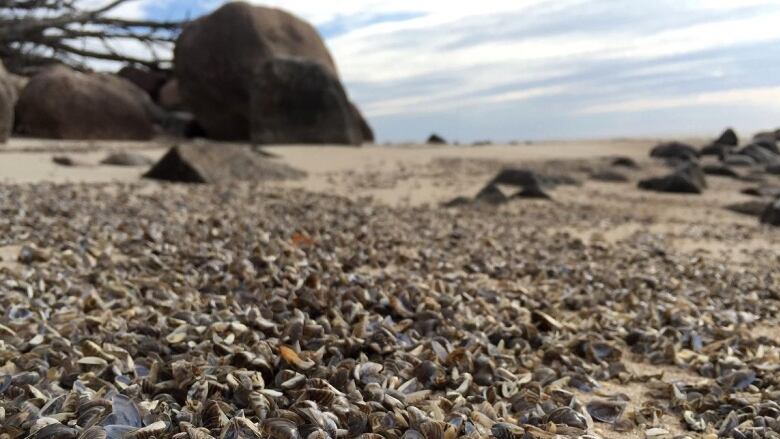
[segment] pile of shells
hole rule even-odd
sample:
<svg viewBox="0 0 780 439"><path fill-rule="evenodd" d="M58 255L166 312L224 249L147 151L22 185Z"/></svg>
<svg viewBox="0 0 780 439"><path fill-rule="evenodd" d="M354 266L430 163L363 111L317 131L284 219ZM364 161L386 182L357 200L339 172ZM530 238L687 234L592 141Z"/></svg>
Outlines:
<svg viewBox="0 0 780 439"><path fill-rule="evenodd" d="M780 438L780 346L776 330L780 307L780 276L772 259L739 268L663 250L658 240L640 234L620 244L587 243L568 234L543 232L564 221L606 224L602 212L556 205L510 215L483 215L478 208L465 211L390 207L294 191L274 192L251 186L165 187L152 193L134 185L0 186L0 245L16 251L0 268L0 439L65 439L311 439L340 438L389 439L520 438L662 436ZM682 380L665 380L663 370L677 370ZM642 387L639 395L608 389ZM637 364L657 372L640 373Z"/></svg>

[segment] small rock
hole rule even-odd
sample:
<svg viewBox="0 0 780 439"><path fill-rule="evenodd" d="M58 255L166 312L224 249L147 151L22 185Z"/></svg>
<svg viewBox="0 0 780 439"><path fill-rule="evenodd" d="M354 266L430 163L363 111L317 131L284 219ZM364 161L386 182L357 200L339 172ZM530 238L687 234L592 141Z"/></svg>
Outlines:
<svg viewBox="0 0 780 439"><path fill-rule="evenodd" d="M780 175L780 164L775 164L771 165L768 165L765 169L766 172L770 174L776 175Z"/></svg>
<svg viewBox="0 0 780 439"><path fill-rule="evenodd" d="M739 143L738 137L734 130L728 127L714 143L724 145L733 146L737 146Z"/></svg>
<svg viewBox="0 0 780 439"><path fill-rule="evenodd" d="M752 143L767 150L776 155L780 155L780 147L779 149L775 140L763 139L759 139Z"/></svg>
<svg viewBox="0 0 780 439"><path fill-rule="evenodd" d="M755 187L743 189L740 193L747 195L761 197L772 197L770 198L780 197L780 187L774 187L764 186L762 187Z"/></svg>
<svg viewBox="0 0 780 439"><path fill-rule="evenodd" d="M428 138L427 143L429 144L442 145L447 144L447 141L442 137L437 134L434 133Z"/></svg>
<svg viewBox="0 0 780 439"><path fill-rule="evenodd" d="M639 167L635 160L628 157L616 157L612 160L611 165L617 167L623 167L635 169L639 168Z"/></svg>
<svg viewBox="0 0 780 439"><path fill-rule="evenodd" d="M702 169L705 175L710 175L721 176L735 178L739 179L741 176L738 172L725 165L716 164L704 165Z"/></svg>
<svg viewBox="0 0 780 439"><path fill-rule="evenodd" d="M735 148L734 146L725 145L714 143L703 147L700 151L700 155L703 156L714 155L712 156L724 157L729 154L732 153Z"/></svg>
<svg viewBox="0 0 780 439"><path fill-rule="evenodd" d="M190 144L175 146L168 151L144 176L148 178L169 181L189 183L213 183L231 181L260 181L281 180L302 178L306 174L285 164L269 159L247 147L239 145Z"/></svg>
<svg viewBox="0 0 780 439"><path fill-rule="evenodd" d="M698 159L699 155L699 151L692 146L681 142L674 141L672 142L663 143L658 145L651 150L650 156L654 158L675 159L690 161Z"/></svg>
<svg viewBox="0 0 780 439"><path fill-rule="evenodd" d="M447 207L448 208L453 207L457 207L467 205L471 203L471 199L467 197L463 196L459 196L455 198L442 204L443 207Z"/></svg>
<svg viewBox="0 0 780 439"><path fill-rule="evenodd" d="M43 249L41 249L34 245L25 245L21 248L18 258L19 263L28 264L46 262L51 258L51 254L47 251Z"/></svg>
<svg viewBox="0 0 780 439"><path fill-rule="evenodd" d="M739 151L739 154L751 157L756 162L762 164L772 164L776 163L780 160L780 156L774 153L770 150L758 144L754 143L746 146Z"/></svg>
<svg viewBox="0 0 780 439"><path fill-rule="evenodd" d="M702 194L704 187L699 180L696 175L682 170L678 170L666 176L647 179L640 181L638 187L641 189L662 192L679 193Z"/></svg>
<svg viewBox="0 0 780 439"><path fill-rule="evenodd" d="M760 219L761 223L770 225L775 226L780 226L780 198L771 203L767 206L762 214Z"/></svg>
<svg viewBox="0 0 780 439"><path fill-rule="evenodd" d="M491 181L492 184L498 184L518 187L535 186L540 186L540 180L534 172L529 170L517 168L507 168L499 172Z"/></svg>
<svg viewBox="0 0 780 439"><path fill-rule="evenodd" d="M502 204L508 201L509 198L504 193L496 184L490 183L479 192L475 197L475 201L495 205Z"/></svg>
<svg viewBox="0 0 780 439"><path fill-rule="evenodd" d="M603 170L594 173L590 175L590 178L597 181L606 182L626 182L630 179L621 173L609 170Z"/></svg>
<svg viewBox="0 0 780 439"><path fill-rule="evenodd" d="M528 185L530 186L525 186L522 190L513 195L512 198L531 199L552 199L550 195L545 192L540 185Z"/></svg>
<svg viewBox="0 0 780 439"><path fill-rule="evenodd" d="M74 158L71 156L60 155L62 156L54 156L51 160L55 163L62 166L73 167L84 167L92 165L84 161Z"/></svg>
<svg viewBox="0 0 780 439"><path fill-rule="evenodd" d="M762 201L757 201L753 200L749 201L731 204L725 207L727 210L738 213L742 214L756 217L760 217L765 211L769 204L769 203Z"/></svg>
<svg viewBox="0 0 780 439"><path fill-rule="evenodd" d="M727 155L723 161L724 165L739 167L750 167L756 165L756 160L751 157L747 155L741 154Z"/></svg>

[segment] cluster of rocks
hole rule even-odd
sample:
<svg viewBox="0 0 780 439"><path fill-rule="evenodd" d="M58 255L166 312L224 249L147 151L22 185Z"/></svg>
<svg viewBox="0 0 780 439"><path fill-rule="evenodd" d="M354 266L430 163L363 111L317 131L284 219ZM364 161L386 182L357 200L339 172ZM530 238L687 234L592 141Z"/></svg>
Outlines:
<svg viewBox="0 0 780 439"><path fill-rule="evenodd" d="M552 200L551 196L547 193L546 189L551 189L559 185L577 185L579 181L562 176L548 176L540 175L531 170L518 168L507 168L502 170L494 177L472 198L460 196L444 204L445 207L454 207L466 205L501 205L515 199L525 199Z"/></svg>
<svg viewBox="0 0 780 439"><path fill-rule="evenodd" d="M0 68L0 141L5 141L13 129L18 135L58 139L94 139L147 140L160 133L184 137L204 136L219 140L250 141L260 144L327 143L358 145L375 139L371 127L348 97L339 77L335 63L317 31L308 23L282 10L255 6L242 2L233 2L185 26L175 45L173 72L156 71L137 66L127 66L114 75L75 71L63 65L47 68L30 78L26 84L18 85Z"/></svg>
<svg viewBox="0 0 780 439"><path fill-rule="evenodd" d="M707 187L706 175L728 177L746 181L764 181L767 176L780 174L780 149L777 144L780 139L780 130L759 133L747 145L740 145L739 138L733 129L729 128L713 142L698 148L686 143L674 141L660 144L651 150L651 157L664 160L672 167L672 171L666 175L643 180L639 182L639 188L647 190L676 193L701 194ZM760 216L762 223L780 225L780 204L776 201L738 203L728 208L735 211ZM765 198L780 198L780 188L761 187L742 191L747 194Z"/></svg>

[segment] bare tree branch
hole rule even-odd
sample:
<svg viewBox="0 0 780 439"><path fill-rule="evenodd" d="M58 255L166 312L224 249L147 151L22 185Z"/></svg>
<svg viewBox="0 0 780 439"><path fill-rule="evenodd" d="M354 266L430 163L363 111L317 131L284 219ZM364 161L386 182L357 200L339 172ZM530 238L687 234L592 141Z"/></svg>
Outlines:
<svg viewBox="0 0 780 439"><path fill-rule="evenodd" d="M101 5L88 10L80 6L81 0L0 0L0 57L10 70L25 73L50 63L64 63L80 69L90 60L104 60L144 65L153 68L159 68L172 60L160 58L161 49L174 42L184 22L173 21L137 20L116 17L111 14L120 6L137 0L107 0ZM143 58L136 53L126 53L113 43L134 41L146 48Z"/></svg>

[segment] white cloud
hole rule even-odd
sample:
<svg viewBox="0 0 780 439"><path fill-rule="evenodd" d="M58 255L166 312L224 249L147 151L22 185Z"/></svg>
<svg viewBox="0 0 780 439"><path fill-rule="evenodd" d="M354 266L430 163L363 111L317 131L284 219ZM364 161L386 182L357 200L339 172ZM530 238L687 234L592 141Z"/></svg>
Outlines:
<svg viewBox="0 0 780 439"><path fill-rule="evenodd" d="M588 114L639 112L655 110L662 110L692 107L719 106L747 106L780 108L780 87L760 87L756 88L748 88L723 91L686 94L674 96L649 97L595 105L583 108L579 113Z"/></svg>
<svg viewBox="0 0 780 439"><path fill-rule="evenodd" d="M657 108L688 108L691 101L761 104L760 94L775 90L760 70L750 72L746 66L751 60L744 50L780 40L780 3L776 0L656 0L652 2L583 0L483 0L479 1L439 0L251 0L255 3L285 8L325 29L334 23L345 26L327 40L352 95L370 117L385 119L413 113L432 115L464 107L483 110L535 100L566 101L565 111L570 115L594 115L620 111L646 111ZM181 4L181 0L140 0L121 13L138 17L148 5ZM780 70L776 54L761 59L763 71ZM192 4L214 9L222 0L192 0Z"/></svg>

